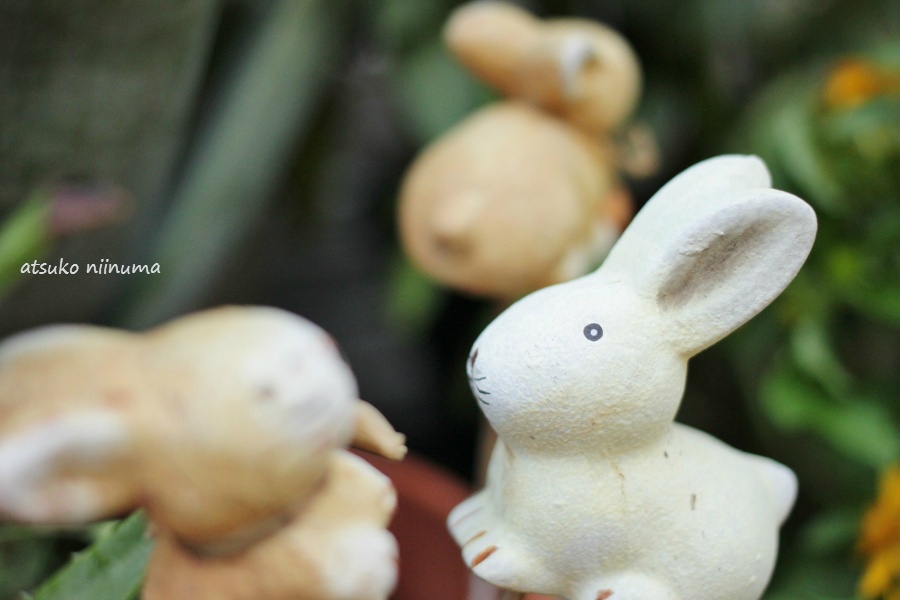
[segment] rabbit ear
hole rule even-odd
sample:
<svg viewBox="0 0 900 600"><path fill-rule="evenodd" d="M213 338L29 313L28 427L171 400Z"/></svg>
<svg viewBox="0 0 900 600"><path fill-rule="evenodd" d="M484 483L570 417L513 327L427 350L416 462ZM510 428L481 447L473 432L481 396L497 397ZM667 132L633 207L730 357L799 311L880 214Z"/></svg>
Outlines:
<svg viewBox="0 0 900 600"><path fill-rule="evenodd" d="M112 474L110 466L121 462L130 448L130 434L120 417L108 411L96 410L46 419L19 432L11 432L0 438L0 513L21 521L40 523L75 523L113 516L133 504L134 491Z"/></svg>
<svg viewBox="0 0 900 600"><path fill-rule="evenodd" d="M601 270L632 280L637 292L656 304L666 324L662 331L678 351L690 356L716 342L757 314L789 284L807 257L815 237L816 221L814 212L804 201L787 193L765 188L771 184L763 162L753 157L725 156L703 162L682 173L655 195L634 221Z"/></svg>
<svg viewBox="0 0 900 600"><path fill-rule="evenodd" d="M647 280L664 319L670 318L664 331L678 351L690 356L713 344L753 317L779 295L795 276L811 249L816 229L815 214L806 203L792 195L774 190L759 190L740 194L716 210L699 215L680 234L674 243L658 256Z"/></svg>
<svg viewBox="0 0 900 600"><path fill-rule="evenodd" d="M690 167L665 184L653 197L650 202L679 211L686 209L692 203L703 202L703 197L710 192L747 189L771 188L771 178L765 163L758 157L750 155L722 155L702 161ZM657 211L663 208L658 206Z"/></svg>
<svg viewBox="0 0 900 600"><path fill-rule="evenodd" d="M725 155L703 161L685 170L666 184L653 196L633 219L605 260L603 266L604 272L619 271L626 273L637 273L644 269L648 257L675 242L667 239L677 234L677 224L686 222L699 211L713 204L721 204L723 194L736 191L771 187L770 176L762 160L754 156Z"/></svg>

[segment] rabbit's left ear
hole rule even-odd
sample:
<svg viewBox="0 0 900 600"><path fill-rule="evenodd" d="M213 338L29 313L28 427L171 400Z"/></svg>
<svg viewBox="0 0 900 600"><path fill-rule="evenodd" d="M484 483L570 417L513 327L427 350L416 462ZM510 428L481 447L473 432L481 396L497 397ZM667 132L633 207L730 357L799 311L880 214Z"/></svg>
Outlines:
<svg viewBox="0 0 900 600"><path fill-rule="evenodd" d="M653 294L665 324L664 333L677 350L687 356L693 355L726 336L758 313L783 291L795 276L811 250L816 230L816 217L811 207L794 195L771 189L732 191L732 197L692 216L685 215L687 224L669 240L647 268L644 290Z"/></svg>
<svg viewBox="0 0 900 600"><path fill-rule="evenodd" d="M127 476L113 471L124 468L132 449L131 435L122 419L116 413L99 409L48 418L21 431L0 436L0 515L21 521L46 524L68 524L111 517L136 507L138 491Z"/></svg>

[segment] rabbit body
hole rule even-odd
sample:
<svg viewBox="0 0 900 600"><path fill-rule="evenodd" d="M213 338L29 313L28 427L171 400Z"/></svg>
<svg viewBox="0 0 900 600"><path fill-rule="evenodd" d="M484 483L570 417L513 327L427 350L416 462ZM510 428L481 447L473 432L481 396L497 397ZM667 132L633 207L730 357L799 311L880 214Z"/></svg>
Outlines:
<svg viewBox="0 0 900 600"><path fill-rule="evenodd" d="M487 552L491 553L473 568L474 572L495 585L582 600L594 600L608 589L616 598L643 600L709 599L748 600L760 597L774 565L777 543L777 527L792 505L793 476L787 468L766 459L738 452L704 433L676 424L666 436L623 456L576 460L569 456L550 457L517 452L500 443L492 456L487 488L458 507L451 516L452 531L469 566ZM736 515L735 506L745 507Z"/></svg>
<svg viewBox="0 0 900 600"><path fill-rule="evenodd" d="M174 598L189 598L193 600L251 599L282 600L383 600L389 596L396 582L397 543L386 527L396 507L396 494L389 479L361 458L343 450L335 450L329 460L329 474L315 495L301 505L281 529L234 557L225 556L218 560L209 560L197 556L164 532L159 533L155 551L150 563L142 600L170 600Z"/></svg>
<svg viewBox="0 0 900 600"><path fill-rule="evenodd" d="M473 392L499 438L491 459L486 488L456 508L447 521L473 572L498 586L521 591L559 595L572 600L697 600L702 599L757 600L768 582L777 551L778 529L790 510L796 494L796 478L788 468L764 458L742 453L703 433L673 422L683 393L689 357L722 338L766 306L791 281L810 250L815 232L815 214L800 198L771 189L765 165L754 157L726 156L699 163L667 184L640 212L598 272L527 295L500 315L476 340L466 366Z"/></svg>

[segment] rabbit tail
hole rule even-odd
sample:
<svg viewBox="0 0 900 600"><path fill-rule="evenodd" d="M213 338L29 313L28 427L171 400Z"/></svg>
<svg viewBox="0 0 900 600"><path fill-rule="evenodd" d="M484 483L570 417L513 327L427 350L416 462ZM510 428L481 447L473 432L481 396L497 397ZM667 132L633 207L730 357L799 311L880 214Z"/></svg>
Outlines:
<svg viewBox="0 0 900 600"><path fill-rule="evenodd" d="M779 524L784 522L792 509L796 499L798 490L798 484L797 477L791 469L773 460L764 457L754 456L759 472L772 500L772 505Z"/></svg>

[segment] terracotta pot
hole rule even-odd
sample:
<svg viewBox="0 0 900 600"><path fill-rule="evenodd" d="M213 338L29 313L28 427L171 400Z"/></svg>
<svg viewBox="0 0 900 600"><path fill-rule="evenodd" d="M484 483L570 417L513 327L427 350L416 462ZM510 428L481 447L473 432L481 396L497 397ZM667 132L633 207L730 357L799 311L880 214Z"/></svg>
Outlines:
<svg viewBox="0 0 900 600"><path fill-rule="evenodd" d="M398 507L390 527L398 542L400 550L400 574L393 600L469 600L470 574L462 560L459 549L448 533L445 523L449 511L472 492L461 479L416 456L407 456L403 461L394 462L364 453L364 458L391 478L398 492ZM499 592L479 581L477 598L487 600L498 597ZM547 596L528 595L525 600L552 600Z"/></svg>

